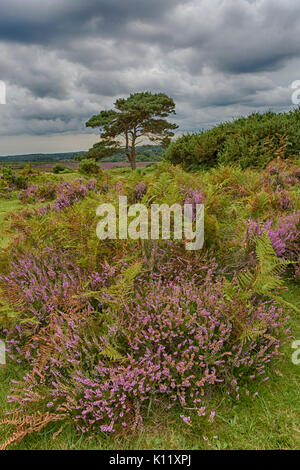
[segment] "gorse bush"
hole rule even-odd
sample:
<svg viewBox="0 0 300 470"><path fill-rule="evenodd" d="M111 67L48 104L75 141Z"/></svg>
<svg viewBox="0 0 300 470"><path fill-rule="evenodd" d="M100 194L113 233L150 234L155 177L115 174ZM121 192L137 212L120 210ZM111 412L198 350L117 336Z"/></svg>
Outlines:
<svg viewBox="0 0 300 470"><path fill-rule="evenodd" d="M2 167L2 178L7 182L11 184L13 184L15 176L14 172L13 172L12 168L8 167Z"/></svg>
<svg viewBox="0 0 300 470"><path fill-rule="evenodd" d="M2 167L2 179L5 181L9 188L14 189L25 189L27 186L27 179L26 175L20 174L15 173L12 168L8 167Z"/></svg>
<svg viewBox="0 0 300 470"><path fill-rule="evenodd" d="M63 173L63 172L65 173L73 170L68 169L70 168L64 166L60 164L56 164L52 169L52 172L55 174Z"/></svg>
<svg viewBox="0 0 300 470"><path fill-rule="evenodd" d="M89 175L98 175L102 173L102 170L99 164L93 159L82 159L79 165L79 171L84 174Z"/></svg>
<svg viewBox="0 0 300 470"><path fill-rule="evenodd" d="M277 114L269 112L263 114L255 113L246 118L241 118L234 121L221 124L208 131L204 131L198 134L187 134L172 142L166 152L166 158L174 164L182 164L185 168L196 169L200 167L207 168L213 167L219 164L226 165L238 164L244 169L249 167L254 168L264 168L272 160L277 157L283 159L300 155L300 133L299 129L300 117L300 110L297 109L288 113L281 113Z"/></svg>

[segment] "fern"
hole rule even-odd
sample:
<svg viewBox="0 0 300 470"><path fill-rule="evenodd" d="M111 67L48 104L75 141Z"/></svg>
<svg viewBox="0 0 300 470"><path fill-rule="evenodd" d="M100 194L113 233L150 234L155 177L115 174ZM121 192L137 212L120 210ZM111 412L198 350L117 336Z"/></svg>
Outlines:
<svg viewBox="0 0 300 470"><path fill-rule="evenodd" d="M66 415L64 414L56 414L48 412L42 412L38 411L30 415L18 410L13 412L13 416L4 419L0 421L0 426L12 426L16 429L13 433L4 443L0 444L0 450L6 450L9 445L19 443L26 435L30 435L34 432L38 433L50 423L60 421L65 419Z"/></svg>
<svg viewBox="0 0 300 470"><path fill-rule="evenodd" d="M265 232L262 236L256 239L256 256L258 263L254 272L247 270L240 274L237 279L237 286L240 291L249 298L254 293L260 295L265 295L293 309L298 312L300 311L297 307L287 302L279 296L277 295L276 291L285 284L284 283L280 276L284 268L292 262L277 257L274 250L268 234Z"/></svg>
<svg viewBox="0 0 300 470"><path fill-rule="evenodd" d="M143 200L146 204L150 205L155 202L155 203L160 204L165 203L170 205L174 203L179 201L182 196L179 189L177 184L174 179L174 176L169 172L165 172L160 174L157 180L153 183L151 185L146 195Z"/></svg>
<svg viewBox="0 0 300 470"><path fill-rule="evenodd" d="M243 331L239 339L242 341L242 344L253 341L256 341L259 337L264 336L264 333L267 327L266 323L264 322L258 322L252 325L251 325Z"/></svg>
<svg viewBox="0 0 300 470"><path fill-rule="evenodd" d="M103 296L107 297L108 293L108 300L105 302L110 306L113 313L117 313L124 303L133 293L134 287L134 283L136 278L142 271L142 262L134 264L122 272L118 281L107 289L107 288L96 291L90 291L82 293L78 296L74 296L74 298L79 298L83 295L86 297L94 298L99 300L103 300Z"/></svg>
<svg viewBox="0 0 300 470"><path fill-rule="evenodd" d="M118 347L114 342L114 338L107 334L109 325L116 325L118 321L118 315L125 302L132 296L134 289L135 278L142 272L142 263L136 263L123 271L118 281L107 289L103 289L98 291L91 291L84 294L85 296L103 299L103 294L108 294L108 300L105 301L108 307L102 315L103 317L102 332L106 338L107 343L104 349L99 353L112 361L117 362L115 361L121 362L126 358L118 351Z"/></svg>
<svg viewBox="0 0 300 470"><path fill-rule="evenodd" d="M142 263L136 263L131 266L123 271L120 279L117 283L113 285L108 289L108 294L109 292L111 298L111 302L115 305L119 305L123 303L127 299L128 299L133 292L134 282L137 276L141 273L142 267Z"/></svg>
<svg viewBox="0 0 300 470"><path fill-rule="evenodd" d="M104 350L100 352L100 354L108 358L109 360L114 362L121 361L121 362L125 360L125 357L122 356L112 344L108 343Z"/></svg>
<svg viewBox="0 0 300 470"><path fill-rule="evenodd" d="M251 214L253 216L257 215L264 212L265 208L270 204L270 198L268 194L264 191L258 193L253 195L252 197L248 199L248 204L250 208Z"/></svg>

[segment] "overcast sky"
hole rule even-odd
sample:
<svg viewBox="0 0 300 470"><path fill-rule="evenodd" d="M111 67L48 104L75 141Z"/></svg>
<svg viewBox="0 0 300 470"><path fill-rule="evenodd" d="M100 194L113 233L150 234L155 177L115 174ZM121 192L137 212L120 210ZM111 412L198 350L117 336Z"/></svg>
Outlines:
<svg viewBox="0 0 300 470"><path fill-rule="evenodd" d="M117 97L140 91L165 92L176 101L177 114L174 118L180 127L181 132L208 128L217 123L238 116L268 109L278 111L291 109L291 82L300 79L300 0L26 0L0 0L0 79L7 85L7 105L0 105L0 155L23 153L57 152L86 150L97 140L97 135L84 127L87 118L103 109L110 109Z"/></svg>

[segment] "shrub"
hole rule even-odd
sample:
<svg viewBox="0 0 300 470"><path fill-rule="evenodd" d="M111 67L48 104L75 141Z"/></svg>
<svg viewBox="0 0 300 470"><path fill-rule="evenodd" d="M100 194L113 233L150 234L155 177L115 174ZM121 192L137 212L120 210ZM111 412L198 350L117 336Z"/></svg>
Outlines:
<svg viewBox="0 0 300 470"><path fill-rule="evenodd" d="M171 143L166 152L165 158L174 164L182 164L184 168L191 169L200 165L205 168L213 166L217 164L217 159L218 153L223 144L225 139L221 132L218 133L215 129L210 131L204 132L197 134L188 134L181 137Z"/></svg>
<svg viewBox="0 0 300 470"><path fill-rule="evenodd" d="M25 189L27 186L27 177L21 174L15 174L12 169L13 168L7 167L3 167L2 170L2 177L8 184L11 188L12 189Z"/></svg>
<svg viewBox="0 0 300 470"><path fill-rule="evenodd" d="M79 171L84 174L89 175L94 175L96 176L102 173L102 170L98 163L93 159L82 159L79 165Z"/></svg>
<svg viewBox="0 0 300 470"><path fill-rule="evenodd" d="M300 169L298 165L293 165L289 162L284 161L280 160L276 160L270 162L266 169L265 174L263 180L273 188L271 189L289 189L293 186L298 186L300 179Z"/></svg>
<svg viewBox="0 0 300 470"><path fill-rule="evenodd" d="M14 179L14 185L15 185L17 189L25 189L27 186L27 178L24 176L20 174L17 174Z"/></svg>
<svg viewBox="0 0 300 470"><path fill-rule="evenodd" d="M14 173L12 169L13 168L7 167L2 167L2 176L4 180L6 180L9 184L13 184L14 182Z"/></svg>
<svg viewBox="0 0 300 470"><path fill-rule="evenodd" d="M51 312L56 309L62 306L64 301L71 293L76 291L76 286L80 286L80 269L64 256L63 252L54 252L53 250L45 248L39 255L32 253L17 251L11 253L11 260L10 265L5 275L0 274L0 280L7 298L14 307L15 294L18 290L18 298L20 305L18 312L20 320L25 320L18 326L18 340L12 344L24 345L28 338L27 335L34 334L48 323Z"/></svg>
<svg viewBox="0 0 300 470"><path fill-rule="evenodd" d="M299 126L300 108L288 113L281 113L277 114L269 112L263 114L255 113L246 118L241 118L234 121L221 124L210 130L196 134L185 135L170 144L166 152L166 158L174 164L182 164L185 168L212 167L218 164L228 165L237 164L244 169L249 167L256 168L264 168L272 160L277 157L283 159L300 154L300 135Z"/></svg>
<svg viewBox="0 0 300 470"><path fill-rule="evenodd" d="M52 169L52 171L54 174L58 174L64 172L64 170L67 168L65 167L64 166L60 164L56 164Z"/></svg>
<svg viewBox="0 0 300 470"><path fill-rule="evenodd" d="M32 168L31 164L29 162L28 165L27 163L22 171L22 175L27 176L31 176L35 174L36 173Z"/></svg>
<svg viewBox="0 0 300 470"><path fill-rule="evenodd" d="M83 179L79 178L70 183L63 183L57 186L57 198L53 204L52 203L51 209L58 212L63 210L71 206L75 203L81 200L88 195L89 191L98 191L96 181L92 179L85 183Z"/></svg>
<svg viewBox="0 0 300 470"><path fill-rule="evenodd" d="M196 215L196 206L200 204L204 204L206 198L202 191L199 189L194 189L190 187L184 187L183 186L182 191L185 197L184 204L191 204L192 206L192 211L193 219L195 219Z"/></svg>

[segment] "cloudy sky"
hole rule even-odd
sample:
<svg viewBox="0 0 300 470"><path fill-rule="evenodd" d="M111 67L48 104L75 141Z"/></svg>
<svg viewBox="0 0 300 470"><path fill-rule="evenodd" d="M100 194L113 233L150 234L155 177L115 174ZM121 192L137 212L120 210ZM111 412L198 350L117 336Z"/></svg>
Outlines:
<svg viewBox="0 0 300 470"><path fill-rule="evenodd" d="M292 109L291 82L300 79L300 0L0 0L0 80L5 82L7 87L7 105L0 105L0 155L24 153L56 152L85 150L97 141L97 133L84 129L87 118L103 109L111 108L116 98L138 91L166 92L176 101L177 114L175 118L182 132L208 128L221 121L252 112L270 109L277 111Z"/></svg>

